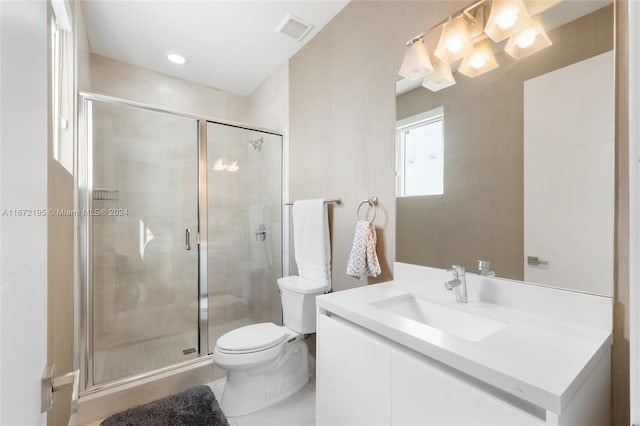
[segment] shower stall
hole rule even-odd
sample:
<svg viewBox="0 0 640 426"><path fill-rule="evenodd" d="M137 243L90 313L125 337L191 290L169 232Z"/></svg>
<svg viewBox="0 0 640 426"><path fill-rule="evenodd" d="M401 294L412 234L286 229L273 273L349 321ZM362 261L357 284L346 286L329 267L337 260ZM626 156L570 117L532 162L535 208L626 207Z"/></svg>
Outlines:
<svg viewBox="0 0 640 426"><path fill-rule="evenodd" d="M81 94L80 99L82 122L77 164L78 235L79 329L80 364L84 390L91 391L129 381L196 361L211 354L218 337L235 328L257 322L281 322L281 308L275 280L283 274L282 183L282 134L260 130L94 94Z"/></svg>

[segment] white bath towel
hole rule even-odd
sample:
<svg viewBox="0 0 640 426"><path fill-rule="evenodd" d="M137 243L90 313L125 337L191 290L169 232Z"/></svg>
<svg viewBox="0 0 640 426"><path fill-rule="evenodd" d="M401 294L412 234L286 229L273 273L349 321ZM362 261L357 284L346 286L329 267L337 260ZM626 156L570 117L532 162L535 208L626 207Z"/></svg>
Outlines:
<svg viewBox="0 0 640 426"><path fill-rule="evenodd" d="M347 274L360 278L365 275L376 277L381 274L381 270L377 256L376 249L377 237L374 225L368 221L364 220L358 220L356 226L352 249L350 255L347 266Z"/></svg>
<svg viewBox="0 0 640 426"><path fill-rule="evenodd" d="M327 206L322 199L296 201L293 206L294 253L298 271L300 277L323 284L329 289L331 285L331 272L330 268L331 256Z"/></svg>

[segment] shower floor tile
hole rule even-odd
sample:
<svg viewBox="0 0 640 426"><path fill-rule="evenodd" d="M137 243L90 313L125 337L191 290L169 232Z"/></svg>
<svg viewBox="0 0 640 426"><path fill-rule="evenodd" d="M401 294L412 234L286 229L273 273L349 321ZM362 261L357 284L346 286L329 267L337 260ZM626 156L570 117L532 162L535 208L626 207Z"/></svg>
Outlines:
<svg viewBox="0 0 640 426"><path fill-rule="evenodd" d="M199 354L195 353L184 355L183 350L193 347L193 342L197 342L197 336L193 332L157 339L134 343L130 345L116 347L94 352L94 383L98 384L141 373L161 368L180 362L196 358Z"/></svg>

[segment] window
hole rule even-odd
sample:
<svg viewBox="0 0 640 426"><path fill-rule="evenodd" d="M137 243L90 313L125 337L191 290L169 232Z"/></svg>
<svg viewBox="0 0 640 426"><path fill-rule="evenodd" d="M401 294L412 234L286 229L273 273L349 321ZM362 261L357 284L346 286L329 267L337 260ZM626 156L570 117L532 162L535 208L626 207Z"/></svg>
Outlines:
<svg viewBox="0 0 640 426"><path fill-rule="evenodd" d="M53 156L69 173L73 174L73 117L74 103L73 56L74 42L71 30L71 18L68 1L52 1L51 28L51 88L52 116Z"/></svg>
<svg viewBox="0 0 640 426"><path fill-rule="evenodd" d="M443 108L441 107L397 122L397 197L443 194L444 154Z"/></svg>

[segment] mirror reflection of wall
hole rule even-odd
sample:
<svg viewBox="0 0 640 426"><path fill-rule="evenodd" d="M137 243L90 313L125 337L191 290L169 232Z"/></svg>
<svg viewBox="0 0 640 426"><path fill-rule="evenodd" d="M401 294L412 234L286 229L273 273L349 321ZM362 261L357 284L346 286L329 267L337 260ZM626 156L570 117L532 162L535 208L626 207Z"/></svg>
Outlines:
<svg viewBox="0 0 640 426"><path fill-rule="evenodd" d="M500 67L473 79L454 72L456 84L436 92L419 87L397 96L398 136L403 128L412 128L411 118L438 108L443 110L443 190L441 195L401 196L397 197L397 261L443 268L460 263L475 272L478 259L490 260L498 276L608 295L613 293L613 53L613 5L606 6L547 32L554 45L518 61L503 52L495 53ZM535 87L535 78L565 69L568 76L561 87L569 90L553 90L546 101L554 116L566 113L568 118L544 124L541 117L526 115L525 106L540 90L531 90L525 99L525 86ZM586 81L586 89L577 89L580 79L571 77L572 73L586 73L568 66L608 53L604 60L605 78L595 76L598 88ZM526 132L545 141L556 140L537 165L540 177L525 179L525 164L531 164L525 145ZM583 124L602 118L604 122L591 131ZM525 232L526 217L541 219ZM553 194L546 197L548 205L541 204L545 197L530 197L548 191ZM538 204L526 214L525 207L531 198ZM537 257L543 262L536 265L527 262L527 256ZM542 114L546 110L544 102L537 101Z"/></svg>

